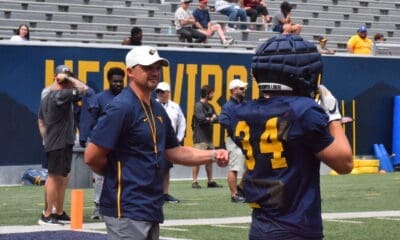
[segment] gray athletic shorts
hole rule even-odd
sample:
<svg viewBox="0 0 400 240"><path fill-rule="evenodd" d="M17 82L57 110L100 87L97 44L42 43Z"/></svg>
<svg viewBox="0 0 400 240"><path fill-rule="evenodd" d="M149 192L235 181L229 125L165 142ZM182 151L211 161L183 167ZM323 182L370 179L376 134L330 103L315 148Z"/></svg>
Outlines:
<svg viewBox="0 0 400 240"><path fill-rule="evenodd" d="M231 171L236 171L238 172L243 170L243 169L245 158L241 150L230 137L227 137L225 141L226 148L229 153L229 157L228 170Z"/></svg>
<svg viewBox="0 0 400 240"><path fill-rule="evenodd" d="M128 218L122 218L118 219L113 217L103 216L107 229L107 240L121 240L126 239L133 240L159 240L160 230L159 223L132 220Z"/></svg>

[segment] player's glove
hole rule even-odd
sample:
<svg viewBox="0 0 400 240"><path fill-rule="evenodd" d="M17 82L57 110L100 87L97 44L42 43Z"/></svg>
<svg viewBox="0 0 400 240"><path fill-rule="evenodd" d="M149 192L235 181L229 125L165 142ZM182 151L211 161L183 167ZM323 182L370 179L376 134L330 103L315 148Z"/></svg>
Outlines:
<svg viewBox="0 0 400 240"><path fill-rule="evenodd" d="M318 87L320 95L320 105L326 112L329 117L329 122L337 120L341 120L342 117L339 111L338 102L337 100L327 88L323 85L319 85Z"/></svg>

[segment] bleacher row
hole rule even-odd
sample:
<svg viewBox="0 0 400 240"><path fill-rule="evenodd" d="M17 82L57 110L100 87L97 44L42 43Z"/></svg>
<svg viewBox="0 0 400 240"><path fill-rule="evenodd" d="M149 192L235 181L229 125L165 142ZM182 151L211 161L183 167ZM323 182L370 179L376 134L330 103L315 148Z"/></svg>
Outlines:
<svg viewBox="0 0 400 240"><path fill-rule="evenodd" d="M172 46L187 45L179 42L173 26L174 12L179 6L181 0L0 0L0 40L7 40L12 36L19 25L24 23L29 25L31 33L31 40L44 41L66 41L88 43L99 43L120 44L123 38L129 36L130 30L134 25L143 28L143 43L158 46ZM350 36L355 34L358 27L364 24L369 30L368 34L371 39L375 33L383 33L389 43L400 43L400 1L372 0L291 0L290 3L294 5L292 12L292 20L303 25L303 29L301 34L304 38L315 42L320 34L329 38L328 47L341 51L345 51L347 41ZM255 30L230 32L226 34L235 39L235 44L231 46L222 46L216 35L210 38L206 44L198 44L197 47L222 47L252 49L256 47L259 42L277 34L265 28L259 18ZM209 0L211 19L224 25L228 23L227 17L213 11L214 0ZM271 15L278 10L282 0L267 0L269 12ZM190 7L193 11L197 6L198 1L194 0Z"/></svg>

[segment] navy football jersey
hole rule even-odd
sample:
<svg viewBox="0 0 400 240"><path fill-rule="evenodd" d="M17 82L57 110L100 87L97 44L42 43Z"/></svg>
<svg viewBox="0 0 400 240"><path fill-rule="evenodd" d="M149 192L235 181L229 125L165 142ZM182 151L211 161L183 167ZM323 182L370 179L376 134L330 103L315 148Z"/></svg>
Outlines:
<svg viewBox="0 0 400 240"><path fill-rule="evenodd" d="M247 174L245 178L244 185L246 200L254 210L262 215L261 219L265 219L268 231L287 229L291 232L306 237L322 237L321 200L319 182L320 160L314 156L333 142L333 138L328 130L328 117L324 111L313 99L304 97L282 97L278 96L267 99L263 98L253 101L245 102L237 106L232 117L234 124L231 129L234 133L234 140L241 148L246 157Z"/></svg>

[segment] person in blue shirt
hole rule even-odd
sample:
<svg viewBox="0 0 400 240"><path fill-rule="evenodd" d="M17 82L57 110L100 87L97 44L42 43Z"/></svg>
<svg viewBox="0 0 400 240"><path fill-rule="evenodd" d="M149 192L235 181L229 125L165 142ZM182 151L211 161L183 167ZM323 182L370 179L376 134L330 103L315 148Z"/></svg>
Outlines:
<svg viewBox="0 0 400 240"><path fill-rule="evenodd" d="M193 11L193 17L194 17L196 21L194 25L195 28L200 32L204 34L208 37L212 36L215 32L216 32L221 42L221 44L226 45L230 45L234 43L234 41L232 38L228 40L225 35L223 29L219 23L212 23L211 20L209 12L207 7L208 1L209 0L199 0L199 4L197 8Z"/></svg>
<svg viewBox="0 0 400 240"><path fill-rule="evenodd" d="M225 139L225 146L229 153L229 158L230 160L228 166L227 180L231 195L231 202L235 203L244 202L242 187L243 189L243 181L240 181L240 185L237 185L238 173L243 170L244 162L244 156L241 150L235 143L233 140L233 133L234 132L230 131L229 124L236 106L244 101L245 95L247 88L247 83L242 81L239 79L233 79L229 84L230 96L229 100L223 105L221 113L218 117L219 123L223 126L228 126L227 136Z"/></svg>
<svg viewBox="0 0 400 240"><path fill-rule="evenodd" d="M109 88L94 95L94 91L90 88L90 93L86 95L83 99L83 104L81 112L80 121L80 132L79 136L80 140L80 145L85 148L88 138L89 140L90 133L95 125L99 116L101 116L114 97L118 95L122 90L124 86L124 80L125 74L124 70L118 67L113 67L108 70L107 75L107 79L109 84ZM103 177L95 173L93 175L94 194L95 196L94 201L95 207L91 219L98 220L102 218L99 211L99 205L100 197L102 189L103 181Z"/></svg>
<svg viewBox="0 0 400 240"><path fill-rule="evenodd" d="M324 85L318 85L322 72L322 64L321 57L314 45L298 36L294 35L279 35L268 40L257 47L256 52L252 59L251 69L260 91L260 99L244 102L236 106L229 124L234 136L234 140L241 148L246 158L247 171L244 181L245 201L253 208L251 225L249 235L249 240L284 239L300 240L311 239L323 239L323 232L321 210L320 175L320 161L341 174L350 173L353 167L351 147L341 125L341 117L336 99ZM315 96L320 96L319 105L316 101Z"/></svg>
<svg viewBox="0 0 400 240"><path fill-rule="evenodd" d="M85 161L95 173L105 176L100 202L100 212L107 226L108 239L136 239L140 240L159 239L159 225L164 219L162 208L164 202L163 193L163 180L164 158L176 164L191 166L215 162L220 166L226 166L228 162L228 153L225 149L201 150L180 145L167 113L160 103L151 97L160 80L162 67L170 65L168 60L160 57L157 50L153 47L147 46L137 46L127 53L125 61L127 69L128 85L119 95L114 98L98 121L92 132L90 141L87 145L84 156Z"/></svg>

